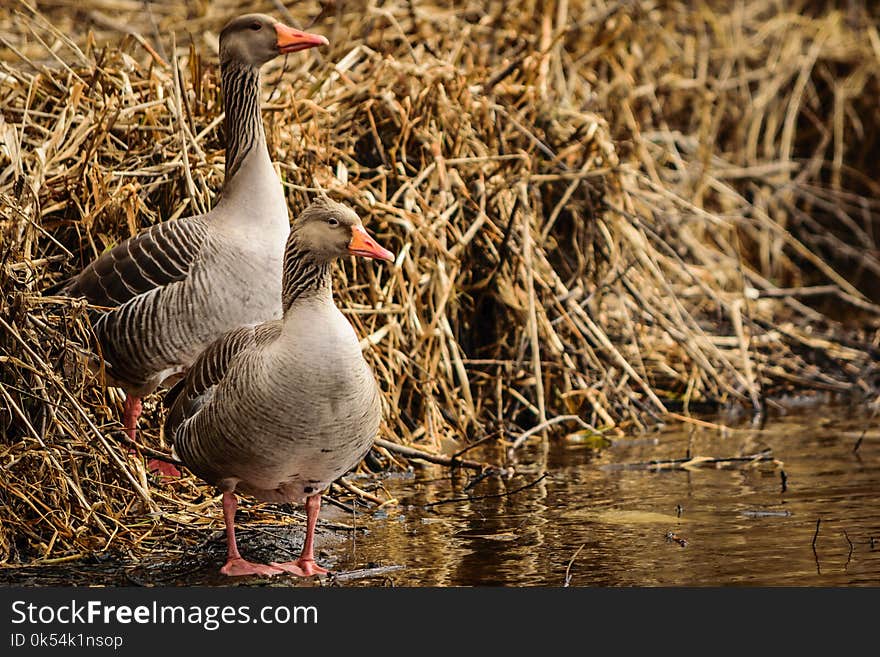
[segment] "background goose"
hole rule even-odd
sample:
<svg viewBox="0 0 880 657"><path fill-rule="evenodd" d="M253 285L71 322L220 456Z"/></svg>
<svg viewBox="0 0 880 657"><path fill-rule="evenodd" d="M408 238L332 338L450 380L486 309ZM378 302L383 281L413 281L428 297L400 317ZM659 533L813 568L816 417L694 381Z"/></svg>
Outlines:
<svg viewBox="0 0 880 657"><path fill-rule="evenodd" d="M356 334L333 301L330 271L332 259L348 254L393 261L393 254L377 244L366 232L356 214L349 207L322 198L306 208L294 222L285 250L282 292L283 318L233 330L207 348L168 399L176 395L164 429L173 442L175 455L196 474L222 489L228 556L221 572L228 575L275 574L284 571L303 576L327 572L313 561L313 538L322 492L337 478L356 465L369 449L377 433L381 414L379 393L375 378L363 357ZM294 562L267 565L250 563L240 556L234 535L235 490L270 502L306 502L307 532L301 556Z"/></svg>
<svg viewBox="0 0 880 657"><path fill-rule="evenodd" d="M327 44L325 37L295 30L260 14L250 14L231 20L220 33L220 62L225 113L226 175L222 196L214 209L206 214L158 224L115 246L66 283L60 293L85 297L91 304L113 308L98 319L94 326L110 382L125 389L124 426L133 439L143 397L169 377L184 371L208 344L230 328L281 316L280 279L284 243L290 228L284 193L269 156L260 111L259 67L279 55ZM152 461L150 466L171 474L177 470Z"/></svg>

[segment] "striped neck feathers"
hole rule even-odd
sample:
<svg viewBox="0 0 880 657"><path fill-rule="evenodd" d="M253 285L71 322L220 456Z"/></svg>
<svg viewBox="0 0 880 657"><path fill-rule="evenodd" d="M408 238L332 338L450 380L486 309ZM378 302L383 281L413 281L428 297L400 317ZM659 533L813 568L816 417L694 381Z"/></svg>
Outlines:
<svg viewBox="0 0 880 657"><path fill-rule="evenodd" d="M224 63L221 70L225 116L226 150L226 181L230 180L238 171L246 157L254 148L265 147L266 142L260 107L260 68L234 61Z"/></svg>
<svg viewBox="0 0 880 657"><path fill-rule="evenodd" d="M313 254L304 249L299 243L296 231L292 230L286 247L283 272L282 297L282 306L284 314L299 300L319 298L332 299L331 261L316 259Z"/></svg>

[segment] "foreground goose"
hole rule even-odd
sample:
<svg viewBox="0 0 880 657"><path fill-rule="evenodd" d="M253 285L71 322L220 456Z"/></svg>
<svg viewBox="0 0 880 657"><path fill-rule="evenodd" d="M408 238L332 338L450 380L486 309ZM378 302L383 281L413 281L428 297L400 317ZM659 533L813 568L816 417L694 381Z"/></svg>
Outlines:
<svg viewBox="0 0 880 657"><path fill-rule="evenodd" d="M208 347L168 399L176 396L165 426L166 435L173 441L175 455L195 473L222 490L228 554L221 572L227 575L273 575L284 571L302 576L328 572L314 562L313 541L322 492L335 480L357 464L369 450L378 431L381 413L379 391L374 377L363 356L355 332L333 301L330 270L332 260L348 254L391 261L394 256L367 234L356 214L347 206L322 198L309 205L294 222L286 245L281 295L283 319L234 329ZM306 502L307 532L301 556L294 562L267 565L251 563L240 557L234 531L235 490L271 502Z"/></svg>
<svg viewBox="0 0 880 657"><path fill-rule="evenodd" d="M269 156L260 111L259 67L279 55L327 44L325 37L294 30L260 14L250 14L231 20L220 34L220 62L225 113L226 175L221 198L213 210L204 215L160 223L113 247L65 284L60 293L84 297L93 305L113 308L99 318L94 326L110 382L125 389L124 426L133 440L143 397L165 380L184 371L208 344L233 327L281 317L280 284L284 243L290 228L284 193ZM151 461L151 467L170 475L176 472Z"/></svg>

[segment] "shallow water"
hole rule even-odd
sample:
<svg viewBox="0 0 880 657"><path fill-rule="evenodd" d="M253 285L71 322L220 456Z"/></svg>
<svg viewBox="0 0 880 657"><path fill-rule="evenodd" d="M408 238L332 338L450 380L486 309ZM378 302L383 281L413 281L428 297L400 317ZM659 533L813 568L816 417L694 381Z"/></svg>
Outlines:
<svg viewBox="0 0 880 657"><path fill-rule="evenodd" d="M319 563L343 573L338 584L360 586L563 586L567 577L570 586L707 586L730 585L801 586L880 586L880 428L876 419L857 409L828 407L796 412L771 420L763 431L738 428L728 431L688 427L624 439L598 450L582 444L534 439L516 453L512 477L490 476L467 488L473 473L451 474L439 465L419 468L409 476L391 475L381 483L401 504L352 516L325 504L321 521L367 527L367 532L338 533L319 528L317 542ZM218 510L217 523L199 550L185 558L157 555L153 563L129 564L110 559L102 563L0 569L0 584L209 585L316 585L320 583L289 578L230 580L217 573L225 549ZM303 537L299 526L243 528L239 536L251 559L295 558ZM780 462L741 462L663 470L643 465L653 461L702 456L726 459L767 450ZM504 450L466 454L495 464L506 460ZM363 578L363 568L403 566Z"/></svg>
<svg viewBox="0 0 880 657"><path fill-rule="evenodd" d="M880 585L880 431L872 417L847 409L826 408L821 411L795 412L769 422L763 431L680 428L639 439L624 440L599 451L575 444L541 444L539 439L517 455L516 475L508 480L485 480L464 493L467 475L452 481L437 467L419 471L412 480L389 479L384 485L402 504L360 521L369 527L369 535L358 535L336 550L338 568L358 568L369 562L404 565L406 569L386 575L387 583L397 585L450 585L561 586L568 572L570 586L688 586L723 585L842 586ZM661 471L631 467L636 463L693 456L728 457L757 453L768 448L781 464L710 466ZM494 494L517 488L547 474L538 484L508 496L423 507L427 504L454 497ZM780 471L786 475L785 492Z"/></svg>

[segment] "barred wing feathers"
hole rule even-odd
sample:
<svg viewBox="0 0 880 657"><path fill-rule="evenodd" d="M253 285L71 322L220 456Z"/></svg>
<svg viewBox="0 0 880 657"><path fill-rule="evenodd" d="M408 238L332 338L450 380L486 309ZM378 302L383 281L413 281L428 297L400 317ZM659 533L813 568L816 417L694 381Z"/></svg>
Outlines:
<svg viewBox="0 0 880 657"><path fill-rule="evenodd" d="M120 243L99 257L64 285L61 291L69 296L83 296L91 303L98 306L117 307L149 291L184 279L198 257L207 236L207 225L202 216L197 216L158 224Z"/></svg>

